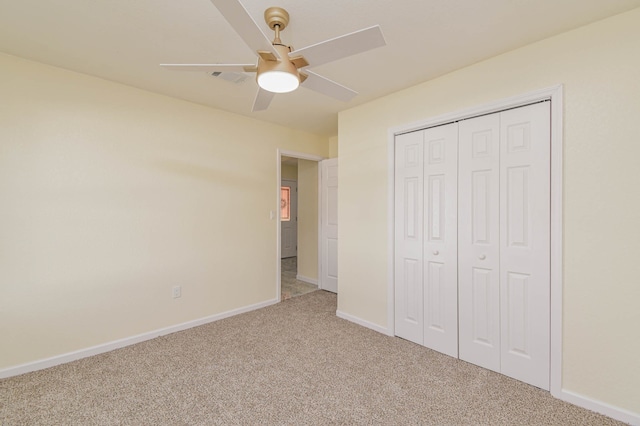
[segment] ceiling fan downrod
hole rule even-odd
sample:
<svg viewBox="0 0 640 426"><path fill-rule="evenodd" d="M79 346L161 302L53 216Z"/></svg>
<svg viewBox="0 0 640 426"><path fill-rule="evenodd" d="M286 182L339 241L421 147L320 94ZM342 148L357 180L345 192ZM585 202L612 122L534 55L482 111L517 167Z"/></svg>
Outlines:
<svg viewBox="0 0 640 426"><path fill-rule="evenodd" d="M280 37L280 32L284 30L288 24L290 19L288 13L285 9L278 7L270 7L264 11L264 15L265 21L271 30L272 29L275 33L275 37L272 43L274 45L282 45Z"/></svg>

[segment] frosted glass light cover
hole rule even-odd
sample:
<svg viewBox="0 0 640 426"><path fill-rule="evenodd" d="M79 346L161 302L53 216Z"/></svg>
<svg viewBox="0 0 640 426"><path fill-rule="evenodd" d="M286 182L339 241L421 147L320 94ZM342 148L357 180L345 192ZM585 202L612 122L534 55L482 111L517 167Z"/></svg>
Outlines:
<svg viewBox="0 0 640 426"><path fill-rule="evenodd" d="M287 93L296 90L299 85L299 81L298 77L290 73L281 71L267 71L260 74L257 79L258 85L265 90L276 93Z"/></svg>

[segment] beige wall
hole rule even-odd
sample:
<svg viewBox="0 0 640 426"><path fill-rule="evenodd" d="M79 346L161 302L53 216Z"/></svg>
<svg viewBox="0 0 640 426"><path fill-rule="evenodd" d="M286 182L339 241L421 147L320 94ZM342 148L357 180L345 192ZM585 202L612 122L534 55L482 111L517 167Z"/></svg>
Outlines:
<svg viewBox="0 0 640 426"><path fill-rule="evenodd" d="M277 148L327 156L327 139L98 79L0 54L0 323L0 369L58 355L192 320L276 299L276 223L268 213L279 208L275 190L277 183ZM182 285L182 298L171 299L171 287Z"/></svg>
<svg viewBox="0 0 640 426"><path fill-rule="evenodd" d="M336 136L329 138L329 158L334 158L338 157L338 138L339 137Z"/></svg>
<svg viewBox="0 0 640 426"><path fill-rule="evenodd" d="M298 247L297 274L305 278L312 280L318 280L318 169L318 162L299 159L298 162Z"/></svg>
<svg viewBox="0 0 640 426"><path fill-rule="evenodd" d="M640 8L632 11L493 58L431 81L346 111L339 115L340 169L339 220L340 311L383 327L387 326L387 188L388 173L387 132L389 128L562 83L564 88L564 224L563 389L640 414L640 284L640 245L640 182L637 165L640 147Z"/></svg>
<svg viewBox="0 0 640 426"><path fill-rule="evenodd" d="M281 179L296 180L298 179L298 167L297 165L289 164L283 164L281 167Z"/></svg>

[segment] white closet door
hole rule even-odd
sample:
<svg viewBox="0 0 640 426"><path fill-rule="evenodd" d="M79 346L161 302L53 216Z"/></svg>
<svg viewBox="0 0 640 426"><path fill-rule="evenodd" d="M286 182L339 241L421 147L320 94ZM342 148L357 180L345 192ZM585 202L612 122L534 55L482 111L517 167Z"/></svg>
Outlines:
<svg viewBox="0 0 640 426"><path fill-rule="evenodd" d="M424 130L424 240L423 261L424 273L423 280L424 302L423 306L424 338L424 346L454 357L458 357L457 254L457 162L458 128L457 122L447 125Z"/></svg>
<svg viewBox="0 0 640 426"><path fill-rule="evenodd" d="M499 268L500 264L499 237L499 193L500 189L499 178L500 167L499 120L498 113L461 121L459 125L459 182L458 211L459 313L459 358L475 364L496 371L500 371L500 307Z"/></svg>
<svg viewBox="0 0 640 426"><path fill-rule="evenodd" d="M500 167L501 171L501 232L500 262L502 347L501 362L501 373L544 389L549 390L550 300L550 102L544 102L500 113L501 153Z"/></svg>
<svg viewBox="0 0 640 426"><path fill-rule="evenodd" d="M395 335L419 344L423 344L423 252L423 131L396 136L395 159L395 303Z"/></svg>

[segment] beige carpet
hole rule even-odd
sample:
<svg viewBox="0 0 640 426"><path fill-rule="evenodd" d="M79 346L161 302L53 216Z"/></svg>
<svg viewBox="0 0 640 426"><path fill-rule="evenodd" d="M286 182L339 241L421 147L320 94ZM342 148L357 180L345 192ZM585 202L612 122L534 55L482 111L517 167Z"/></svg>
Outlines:
<svg viewBox="0 0 640 426"><path fill-rule="evenodd" d="M335 295L319 290L266 308L72 363L0 381L0 425L225 425L284 424L477 425L601 425L618 424L613 420L552 398L549 393L397 338L388 337L337 318Z"/></svg>

